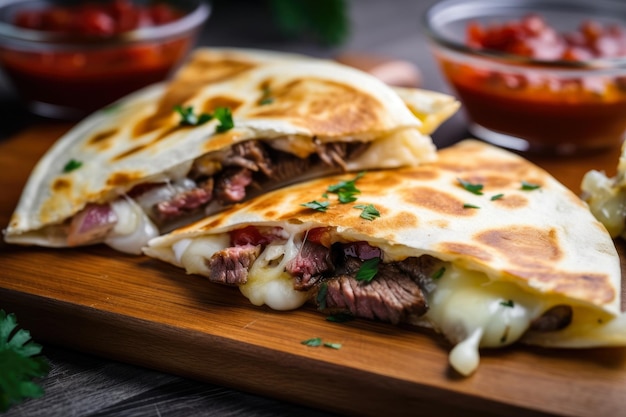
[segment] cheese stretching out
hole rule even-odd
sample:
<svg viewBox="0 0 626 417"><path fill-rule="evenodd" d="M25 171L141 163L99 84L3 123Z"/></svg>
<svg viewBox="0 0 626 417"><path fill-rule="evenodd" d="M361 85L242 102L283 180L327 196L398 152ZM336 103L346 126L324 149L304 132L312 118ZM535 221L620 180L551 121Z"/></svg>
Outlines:
<svg viewBox="0 0 626 417"><path fill-rule="evenodd" d="M432 327L451 341L450 363L460 374L469 375L479 366L479 348L497 348L520 341L546 346L575 347L626 345L626 321L620 313L620 264L611 237L577 197L538 167L511 153L474 141L466 141L440 152L438 162L424 166L318 179L263 195L215 216L151 241L144 253L184 268L188 273L206 276L211 282L237 286L254 305L265 305L278 310L295 309L309 301L326 313L345 313L362 318Z"/></svg>

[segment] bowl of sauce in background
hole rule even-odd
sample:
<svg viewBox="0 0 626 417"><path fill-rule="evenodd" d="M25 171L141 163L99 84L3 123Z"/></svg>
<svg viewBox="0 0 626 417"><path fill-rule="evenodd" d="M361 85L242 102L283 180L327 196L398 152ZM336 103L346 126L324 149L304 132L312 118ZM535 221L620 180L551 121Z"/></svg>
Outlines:
<svg viewBox="0 0 626 417"><path fill-rule="evenodd" d="M585 152L606 150L621 144L626 130L626 4L599 0L592 2L572 0L445 0L432 6L425 15L423 23L431 41L434 55L446 80L458 96L468 117L470 132L481 139L503 147L519 151L558 155L580 154Z"/></svg>
<svg viewBox="0 0 626 417"><path fill-rule="evenodd" d="M210 14L210 6L202 0L142 1L138 0L78 1L4 0L0 6L0 66L20 98L33 113L48 117L72 120L79 119L142 87L164 80L179 66L195 43L198 32Z"/></svg>

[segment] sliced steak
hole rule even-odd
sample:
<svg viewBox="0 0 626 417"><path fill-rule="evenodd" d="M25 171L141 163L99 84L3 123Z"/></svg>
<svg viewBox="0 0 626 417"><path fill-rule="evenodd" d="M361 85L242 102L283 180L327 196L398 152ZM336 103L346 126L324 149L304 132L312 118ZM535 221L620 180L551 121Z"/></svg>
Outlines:
<svg viewBox="0 0 626 417"><path fill-rule="evenodd" d="M220 202L229 203L235 203L243 200L246 196L246 188L252 181L252 171L247 168L231 168L225 170L220 173L216 181L214 194L214 198Z"/></svg>
<svg viewBox="0 0 626 417"><path fill-rule="evenodd" d="M216 253L207 261L207 265L210 270L209 281L216 283L237 286L244 285L247 281L249 269L252 264L258 257L261 251L261 245L249 245L236 246L230 247Z"/></svg>
<svg viewBox="0 0 626 417"><path fill-rule="evenodd" d="M236 166L246 168L255 172L259 171L270 177L272 173L272 162L263 144L257 140L250 140L244 142L238 143L232 146L225 155L222 161L223 166Z"/></svg>
<svg viewBox="0 0 626 417"><path fill-rule="evenodd" d="M182 191L168 200L157 203L153 208L157 221L164 222L176 218L185 213L192 212L205 205L212 200L214 180L209 178L203 182L198 184L198 187Z"/></svg>
<svg viewBox="0 0 626 417"><path fill-rule="evenodd" d="M299 290L309 290L321 277L325 273L332 270L333 266L330 255L330 249L320 244L308 241L305 241L296 257L286 265L286 270L295 277L294 289Z"/></svg>
<svg viewBox="0 0 626 417"><path fill-rule="evenodd" d="M567 305L558 305L549 309L538 318L532 321L530 328L531 330L536 331L544 332L560 330L568 326L572 322L573 311L572 307Z"/></svg>
<svg viewBox="0 0 626 417"><path fill-rule="evenodd" d="M401 271L395 263L389 264L380 264L376 277L368 283L357 281L354 275L341 275L324 281L326 288L325 308L333 312L341 312L350 314L354 316L368 319L385 321L397 324L404 320L407 316L413 315L422 316L428 309L428 305L420 286L409 276Z"/></svg>

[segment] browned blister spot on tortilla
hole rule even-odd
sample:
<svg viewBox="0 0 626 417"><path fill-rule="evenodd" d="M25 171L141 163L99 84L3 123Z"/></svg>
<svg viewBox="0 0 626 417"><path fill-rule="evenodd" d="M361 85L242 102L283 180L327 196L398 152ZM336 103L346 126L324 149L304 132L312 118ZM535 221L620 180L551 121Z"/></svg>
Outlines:
<svg viewBox="0 0 626 417"><path fill-rule="evenodd" d="M51 189L53 193L63 193L71 189L72 185L72 181L70 179L66 178L57 178L52 184Z"/></svg>
<svg viewBox="0 0 626 417"><path fill-rule="evenodd" d="M110 162L115 162L129 157L137 153L139 153L148 147L145 145L138 145L112 157Z"/></svg>
<svg viewBox="0 0 626 417"><path fill-rule="evenodd" d="M213 113L217 108L222 107L229 108L233 113L244 103L240 100L235 98L224 96L216 96L210 98L205 101L202 108L202 112L209 114L213 114Z"/></svg>
<svg viewBox="0 0 626 417"><path fill-rule="evenodd" d="M411 180L426 181L432 181L437 179L440 174L430 166L423 166L410 169L401 169L396 172L398 173L393 175L396 177L400 178L406 178Z"/></svg>
<svg viewBox="0 0 626 417"><path fill-rule="evenodd" d="M477 246L463 243L453 242L444 242L438 245L440 250L443 253L459 255L462 255L481 260L486 262L492 260L492 255Z"/></svg>
<svg viewBox="0 0 626 417"><path fill-rule="evenodd" d="M504 229L497 229L485 231L474 237L477 241L492 248L498 253L509 261L509 263L531 269L553 267L554 263L560 260L563 255L558 240L558 236L555 229L546 230L529 226L518 226Z"/></svg>
<svg viewBox="0 0 626 417"><path fill-rule="evenodd" d="M107 179L106 184L112 187L121 186L125 186L141 178L142 178L142 173L138 172L115 172L110 175Z"/></svg>
<svg viewBox="0 0 626 417"><path fill-rule="evenodd" d="M458 199L451 194L428 187L414 187L410 189L403 190L403 199L411 205L420 206L424 208L444 215L457 216L472 216L476 214L475 210L465 209L463 206L465 202Z"/></svg>
<svg viewBox="0 0 626 417"><path fill-rule="evenodd" d="M611 283L610 277L601 274L587 273L580 273L580 274L544 269L540 270L508 270L505 272L530 280L539 281L548 286L553 292L562 294L575 295L579 298L598 304L607 304L613 301L616 297L616 293Z"/></svg>
<svg viewBox="0 0 626 417"><path fill-rule="evenodd" d="M272 94L273 100L271 104L260 107L249 115L253 117L266 118L278 118L290 120L294 124L310 130L321 136L336 137L352 133L376 130L381 125L380 114L384 114L381 103L373 97L364 92L346 85L326 80L311 78L290 81L285 85L274 87Z"/></svg>
<svg viewBox="0 0 626 417"><path fill-rule="evenodd" d="M493 200L492 203L510 209L522 208L528 205L529 201L526 197L516 194L504 194L504 196L496 200Z"/></svg>
<svg viewBox="0 0 626 417"><path fill-rule="evenodd" d="M96 133L88 140L87 144L91 146L96 146L102 150L107 148L111 146L111 141L108 139L115 139L119 129L110 129L105 131Z"/></svg>

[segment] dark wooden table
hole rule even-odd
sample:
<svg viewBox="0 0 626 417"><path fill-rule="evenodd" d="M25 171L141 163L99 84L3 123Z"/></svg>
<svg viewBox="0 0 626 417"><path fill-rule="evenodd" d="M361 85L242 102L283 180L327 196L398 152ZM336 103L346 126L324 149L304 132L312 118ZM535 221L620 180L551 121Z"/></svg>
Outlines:
<svg viewBox="0 0 626 417"><path fill-rule="evenodd" d="M11 409L5 416L206 416L210 415L229 416L322 416L331 414L293 404L158 372L93 356L64 347L44 344L44 353L51 363L51 373L41 381L46 393L43 398L27 401ZM263 2L252 1L215 1L213 12L199 40L199 45L261 48L301 53L328 58L347 52L384 56L408 61L418 66L422 74L422 87L448 92L435 66L422 31L420 20L423 12L434 0L347 0L352 30L350 37L341 47L329 48L314 42L301 39L287 39L279 35L271 25ZM20 107L6 81L0 78L0 140L34 124L51 122L30 114ZM433 137L437 145L443 147L467 136L463 115L459 113L438 130Z"/></svg>

